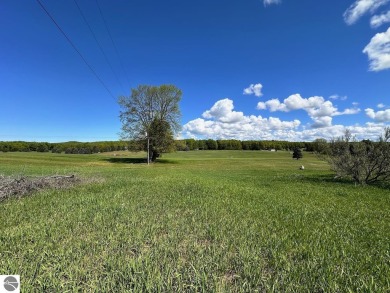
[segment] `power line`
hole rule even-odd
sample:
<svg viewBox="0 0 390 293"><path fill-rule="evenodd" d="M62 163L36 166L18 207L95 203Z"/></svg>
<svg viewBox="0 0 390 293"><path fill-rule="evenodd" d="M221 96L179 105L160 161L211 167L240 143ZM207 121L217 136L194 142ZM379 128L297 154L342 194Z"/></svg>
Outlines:
<svg viewBox="0 0 390 293"><path fill-rule="evenodd" d="M114 100L116 100L114 96L103 81L98 75L96 72L86 60L84 57L74 44L62 29L52 16L45 7L40 0L36 0L40 6L45 12L53 22L67 40L73 48L78 54L82 59L87 66L111 96Z"/></svg>
<svg viewBox="0 0 390 293"><path fill-rule="evenodd" d="M118 50L116 46L111 33L109 29L106 21L104 17L100 6L98 2L98 0L96 0L96 3L103 21L104 24L108 34L110 38L114 48L118 57L118 59L126 76L128 83L130 80L130 79L126 69L123 62L122 58L121 58Z"/></svg>
<svg viewBox="0 0 390 293"><path fill-rule="evenodd" d="M81 9L76 0L74 0L74 2L76 5L84 21L92 35L101 52L105 58L106 61L115 77L118 83L121 87L123 91L125 91L124 87L114 69L112 65L102 47L96 36L86 18L84 14Z"/></svg>

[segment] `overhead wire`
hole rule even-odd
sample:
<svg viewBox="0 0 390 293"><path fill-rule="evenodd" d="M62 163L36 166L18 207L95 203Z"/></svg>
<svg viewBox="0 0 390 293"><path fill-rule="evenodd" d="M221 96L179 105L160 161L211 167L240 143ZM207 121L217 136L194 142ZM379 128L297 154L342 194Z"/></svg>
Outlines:
<svg viewBox="0 0 390 293"><path fill-rule="evenodd" d="M104 50L102 46L98 40L96 35L92 29L91 25L90 25L80 7L77 2L77 0L74 0L74 2L79 12L93 37L100 50L104 57L112 72L123 91L125 91L124 87L112 65Z"/></svg>
<svg viewBox="0 0 390 293"><path fill-rule="evenodd" d="M55 20L54 18L49 12L40 0L36 0L40 6L49 17L55 25L60 31L67 40L69 43L78 54L93 74L99 81L106 90L115 101L117 100L107 86L99 76L93 68L87 61L71 40L60 26Z"/></svg>
<svg viewBox="0 0 390 293"><path fill-rule="evenodd" d="M101 16L106 29L112 43L115 51L117 55L119 61L127 79L127 81L129 84L130 86L130 79L127 71L124 65L124 63L118 50L108 26L103 14L102 10L98 2L98 0L95 0L96 3Z"/></svg>

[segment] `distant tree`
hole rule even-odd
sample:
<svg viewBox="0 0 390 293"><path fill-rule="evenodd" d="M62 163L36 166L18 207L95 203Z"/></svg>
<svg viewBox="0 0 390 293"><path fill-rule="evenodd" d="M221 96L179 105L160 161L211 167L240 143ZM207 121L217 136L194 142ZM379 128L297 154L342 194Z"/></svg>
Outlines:
<svg viewBox="0 0 390 293"><path fill-rule="evenodd" d="M216 141L212 139L208 139L205 141L205 145L206 145L208 150L216 150L218 149L218 145L217 141Z"/></svg>
<svg viewBox="0 0 390 293"><path fill-rule="evenodd" d="M351 132L347 130L343 136L337 139L332 140L329 144L329 150L326 158L337 175L336 176L350 178L359 184L368 184L376 182L390 181L390 126L384 129L384 133L376 143L369 140L358 141L352 137Z"/></svg>
<svg viewBox="0 0 390 293"><path fill-rule="evenodd" d="M186 144L184 140L176 140L175 143L175 147L176 151L188 151L189 149L189 148Z"/></svg>
<svg viewBox="0 0 390 293"><path fill-rule="evenodd" d="M182 94L181 90L173 85L165 85L157 86L141 85L132 90L130 96L122 96L119 100L119 105L121 106L120 117L122 124L122 138L133 142L133 146L142 145L146 152L146 143L147 136L152 141L153 155L152 154L153 162L163 152L172 151L171 144L174 136L180 129L180 111L179 104Z"/></svg>
<svg viewBox="0 0 390 293"><path fill-rule="evenodd" d="M297 160L302 158L303 156L301 148L295 147L293 151L292 159L293 157L293 159L297 159Z"/></svg>
<svg viewBox="0 0 390 293"><path fill-rule="evenodd" d="M49 151L49 147L48 143L39 143L36 150L38 151L36 152L47 152Z"/></svg>
<svg viewBox="0 0 390 293"><path fill-rule="evenodd" d="M206 150L207 148L207 144L206 146L205 140L198 140L197 142L197 146L199 150Z"/></svg>
<svg viewBox="0 0 390 293"><path fill-rule="evenodd" d="M312 151L316 152L315 153L320 155L327 154L329 150L329 146L328 142L324 139L317 139L312 142Z"/></svg>
<svg viewBox="0 0 390 293"><path fill-rule="evenodd" d="M198 148L198 144L196 140L192 138L193 139L186 139L185 141L186 145L186 149L190 150L194 150Z"/></svg>

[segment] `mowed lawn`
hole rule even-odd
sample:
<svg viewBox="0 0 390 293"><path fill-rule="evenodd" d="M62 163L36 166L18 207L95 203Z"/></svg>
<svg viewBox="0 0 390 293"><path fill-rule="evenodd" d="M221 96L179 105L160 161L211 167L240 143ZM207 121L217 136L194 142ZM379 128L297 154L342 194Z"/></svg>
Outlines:
<svg viewBox="0 0 390 293"><path fill-rule="evenodd" d="M32 175L75 174L87 181L74 188L65 190L45 190L28 197L0 202L0 274L20 274L22 292L390 292L390 191L384 187L356 186L350 182L334 180L327 164L304 152L302 161L293 160L290 152L242 151L191 151L164 155L161 162L148 166L139 159L144 155L124 152L89 155L73 155L42 153L0 153L0 175ZM304 165L306 170L299 170L299 165Z"/></svg>

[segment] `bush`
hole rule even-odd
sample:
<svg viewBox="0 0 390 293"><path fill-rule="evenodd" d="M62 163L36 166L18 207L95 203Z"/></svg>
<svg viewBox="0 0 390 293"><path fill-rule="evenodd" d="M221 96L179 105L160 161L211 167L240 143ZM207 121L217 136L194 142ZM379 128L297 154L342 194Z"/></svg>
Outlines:
<svg viewBox="0 0 390 293"><path fill-rule="evenodd" d="M386 127L384 133L377 142L366 140L359 142L352 138L351 133L347 130L344 136L330 142L329 147L328 154L326 157L332 168L337 174L338 177L343 177L350 178L359 184L368 184L376 182L384 182L390 180L390 127Z"/></svg>

